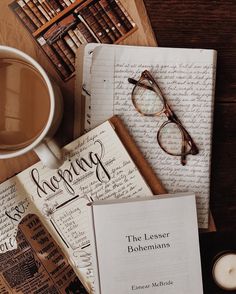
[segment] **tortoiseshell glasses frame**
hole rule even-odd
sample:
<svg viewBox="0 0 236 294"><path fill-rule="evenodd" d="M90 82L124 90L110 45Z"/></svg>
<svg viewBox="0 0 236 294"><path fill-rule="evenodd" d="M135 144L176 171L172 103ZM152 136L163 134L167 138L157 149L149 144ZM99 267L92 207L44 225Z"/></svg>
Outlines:
<svg viewBox="0 0 236 294"><path fill-rule="evenodd" d="M195 155L199 153L199 151L196 145L190 135L169 105L166 98L163 94L160 88L148 70L143 71L139 80L138 81L132 78L127 79L129 82L135 85L132 91L131 98L133 104L135 108L141 115L146 116L152 117L159 116L165 114L168 120L163 123L160 127L157 133L157 139L158 143L162 149L164 151L168 154L174 156L181 156L181 164L184 165L186 164L186 159L187 155ZM180 132L182 140L181 145L181 151L177 153L172 152L167 149L163 144L161 138L161 134L164 128L169 124L173 124L173 122ZM142 109L137 101L136 93L138 87L143 90L144 96L145 98L145 90L155 92L158 98L157 98L162 104L162 109L156 112L146 112Z"/></svg>

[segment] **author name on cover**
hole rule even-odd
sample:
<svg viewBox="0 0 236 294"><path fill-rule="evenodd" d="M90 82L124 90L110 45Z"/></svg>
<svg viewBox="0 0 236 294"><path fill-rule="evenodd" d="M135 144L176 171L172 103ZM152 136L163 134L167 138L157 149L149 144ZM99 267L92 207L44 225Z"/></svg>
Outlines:
<svg viewBox="0 0 236 294"><path fill-rule="evenodd" d="M175 283L171 280L167 280L169 281L158 281L158 282L156 281L149 284L141 285L133 285L131 286L131 290L143 290L156 287L162 287L173 286L174 284Z"/></svg>

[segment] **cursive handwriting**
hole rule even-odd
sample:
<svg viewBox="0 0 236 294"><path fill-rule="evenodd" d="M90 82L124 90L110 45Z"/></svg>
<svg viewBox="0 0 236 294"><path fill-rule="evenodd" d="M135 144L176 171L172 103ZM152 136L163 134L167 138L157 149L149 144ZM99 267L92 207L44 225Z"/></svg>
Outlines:
<svg viewBox="0 0 236 294"><path fill-rule="evenodd" d="M211 150L211 134L212 112L214 89L215 62L214 53L208 50L196 50L161 48L138 48L126 47L126 49L105 47L99 51L99 58L94 57L92 68L91 87L91 128L100 123L112 115L119 115L133 136L138 146L169 192L192 191L196 193L199 222L200 227L207 227L208 223L210 154ZM157 132L167 119L165 115L150 117L140 115L133 105L131 97L135 85L128 83L128 78L139 79L143 70L149 70L157 82L168 103L191 135L200 152L195 156L187 156L187 164L183 167L178 156L167 155L160 147L157 141ZM111 81L109 88L103 86L106 79ZM168 140L169 146L175 142L172 137ZM141 91L142 99L148 95Z"/></svg>
<svg viewBox="0 0 236 294"><path fill-rule="evenodd" d="M69 163L69 167L65 169L58 169L55 175L51 176L49 180L41 180L39 171L37 168L33 168L31 172L31 177L33 182L37 188L37 193L40 198L44 196L48 195L48 193L54 193L58 190L62 190L61 183L69 194L74 195L75 191L73 185L73 183L76 179L81 173L85 173L91 171L95 166L95 171L96 177L99 182L104 183L110 180L110 176L102 160L105 153L105 149L103 144L100 140L96 140L93 145L97 145L98 152L89 152L87 158L81 157L83 158L76 158L72 161L70 158Z"/></svg>

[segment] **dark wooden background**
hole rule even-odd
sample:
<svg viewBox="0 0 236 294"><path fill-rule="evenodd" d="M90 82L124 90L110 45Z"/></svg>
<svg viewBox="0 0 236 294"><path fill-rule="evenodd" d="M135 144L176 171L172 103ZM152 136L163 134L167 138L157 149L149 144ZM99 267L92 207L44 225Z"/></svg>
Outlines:
<svg viewBox="0 0 236 294"><path fill-rule="evenodd" d="M233 230L236 234L236 119L235 121L236 113L236 1L223 1L203 0L199 1L187 0L183 1L177 0L145 0L146 8L159 46L164 47L208 48L216 49L218 53L217 64L217 73L214 114L213 135L211 176L211 200L210 205L216 224L217 230Z"/></svg>

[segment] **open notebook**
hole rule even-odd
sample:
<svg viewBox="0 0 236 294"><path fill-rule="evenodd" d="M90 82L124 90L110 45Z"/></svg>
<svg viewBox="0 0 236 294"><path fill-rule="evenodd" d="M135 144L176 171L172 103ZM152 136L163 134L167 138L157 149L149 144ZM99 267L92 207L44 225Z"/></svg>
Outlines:
<svg viewBox="0 0 236 294"><path fill-rule="evenodd" d="M197 197L198 219L200 228L207 228L208 224L210 177L211 140L213 115L216 57L216 51L212 50L145 47L102 45L94 46L90 44L84 47L83 72L87 72L83 80L84 89L88 88L90 96L86 94L86 107L85 126L87 130L96 126L114 114L119 115L125 123L137 144L169 192L178 192L191 191L195 192ZM134 78L138 80L141 74L145 69L149 70L157 81L172 108L191 135L200 151L198 155L192 156L187 156L187 166L181 166L179 157L169 156L159 147L156 137L158 129L166 119L165 115L158 117L142 117L135 109L131 100L131 93L134 86L128 82L128 78Z"/></svg>
<svg viewBox="0 0 236 294"><path fill-rule="evenodd" d="M93 281L91 263L90 241L88 231L87 204L95 200L123 199L143 197L165 193L165 189L155 175L141 153L135 145L119 118L114 117L66 146L62 150L65 160L64 164L57 170L49 169L39 162L0 185L0 253L17 248L16 237L19 223L24 216L30 213L37 214L51 235L60 246L84 285L88 289L92 289Z"/></svg>

